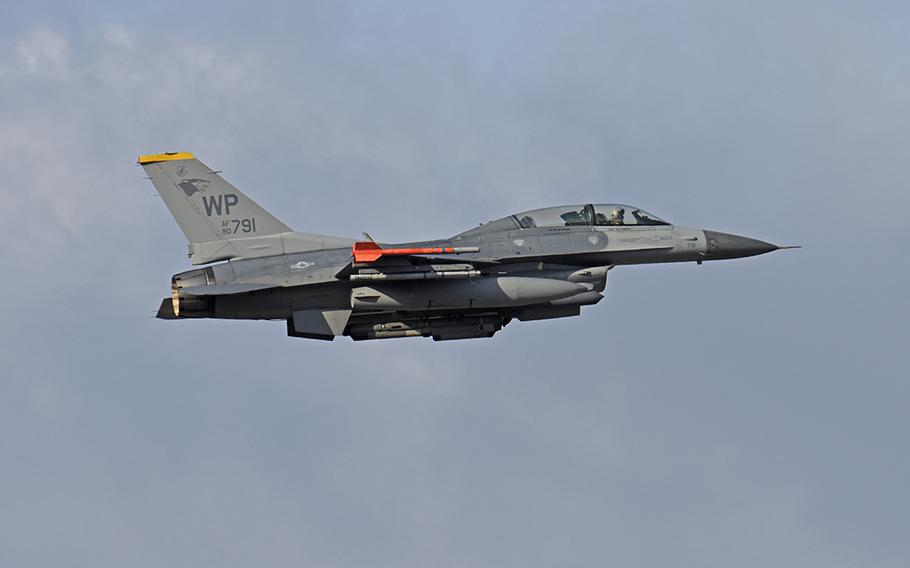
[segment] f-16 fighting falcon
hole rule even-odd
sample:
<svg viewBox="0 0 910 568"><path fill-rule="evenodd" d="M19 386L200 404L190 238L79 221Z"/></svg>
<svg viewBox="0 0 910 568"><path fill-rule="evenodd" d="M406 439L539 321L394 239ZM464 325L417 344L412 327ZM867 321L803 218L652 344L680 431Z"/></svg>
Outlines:
<svg viewBox="0 0 910 568"><path fill-rule="evenodd" d="M139 156L139 161L187 239L190 263L207 266L173 275L170 297L162 301L156 317L164 319L205 318L285 321L289 336L327 340L343 335L358 340L406 337L432 337L435 341L490 337L513 320L526 321L579 316L582 307L597 304L603 297L609 270L622 265L731 259L762 254L784 248L758 240L725 233L675 226L637 207L615 204L579 204L536 209L504 217L445 239L397 244L377 243L366 232L363 241L295 232L190 154L177 152Z"/></svg>

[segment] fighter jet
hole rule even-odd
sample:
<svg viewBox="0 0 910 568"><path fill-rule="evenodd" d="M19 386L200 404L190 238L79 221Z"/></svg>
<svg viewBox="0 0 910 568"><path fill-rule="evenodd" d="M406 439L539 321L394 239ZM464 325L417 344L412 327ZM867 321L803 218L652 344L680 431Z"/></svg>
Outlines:
<svg viewBox="0 0 910 568"><path fill-rule="evenodd" d="M295 232L186 151L139 156L138 160L188 240L188 257L193 265L207 265L172 276L170 297L163 300L156 316L163 319L201 318L286 321L288 336L324 340L346 335L355 341L404 337L432 337L435 341L490 337L513 320L526 321L571 317L602 300L609 272L616 266L654 263L691 262L749 257L785 248L751 238L707 230L678 227L638 207L616 204L581 204L543 208L510 215L444 239L396 244L376 242L367 234L359 240Z"/></svg>

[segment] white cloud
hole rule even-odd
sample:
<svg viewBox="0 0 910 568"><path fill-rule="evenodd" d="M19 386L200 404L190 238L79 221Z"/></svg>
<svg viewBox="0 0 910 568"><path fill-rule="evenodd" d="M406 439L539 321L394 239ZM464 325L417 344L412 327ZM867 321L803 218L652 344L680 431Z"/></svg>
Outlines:
<svg viewBox="0 0 910 568"><path fill-rule="evenodd" d="M27 72L40 78L59 79L64 79L70 74L71 54L70 45L66 35L47 27L36 27L25 34L16 42L16 50L19 62Z"/></svg>
<svg viewBox="0 0 910 568"><path fill-rule="evenodd" d="M149 36L125 26L100 27L71 40L66 33L44 25L27 30L15 42L15 60L0 62L0 80L6 94L0 111L0 152L7 158L0 162L4 207L0 211L1 233L14 259L28 261L36 255L47 257L66 253L82 238L94 238L122 230L140 230L152 217L137 210L161 206L150 200L151 187L143 187L142 173L131 164L137 153L162 149L150 144L178 144L201 123L217 124L222 111L253 90L256 82L249 56L230 48L193 39L168 38L151 48Z"/></svg>

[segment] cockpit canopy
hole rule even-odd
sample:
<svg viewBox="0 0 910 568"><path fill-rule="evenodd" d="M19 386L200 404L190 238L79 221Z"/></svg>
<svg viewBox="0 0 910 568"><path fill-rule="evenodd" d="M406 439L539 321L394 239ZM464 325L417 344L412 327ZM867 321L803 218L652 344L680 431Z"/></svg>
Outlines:
<svg viewBox="0 0 910 568"><path fill-rule="evenodd" d="M503 231L541 227L587 226L622 226L626 227L643 226L670 226L670 224L639 208L617 204L584 204L560 206L531 210L486 223L457 235L459 237Z"/></svg>
<svg viewBox="0 0 910 568"><path fill-rule="evenodd" d="M619 204L585 204L553 207L533 210L517 214L514 216L522 228L569 226L619 226L668 225L670 224L641 209Z"/></svg>

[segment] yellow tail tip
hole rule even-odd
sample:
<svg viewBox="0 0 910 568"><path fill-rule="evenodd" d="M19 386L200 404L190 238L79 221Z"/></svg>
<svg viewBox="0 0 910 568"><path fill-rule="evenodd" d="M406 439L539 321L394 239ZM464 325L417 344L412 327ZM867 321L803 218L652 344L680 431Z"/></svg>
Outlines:
<svg viewBox="0 0 910 568"><path fill-rule="evenodd" d="M195 159L193 155L188 152L165 152L160 154L143 155L139 156L137 160L138 164L142 165L155 163L165 161Z"/></svg>

